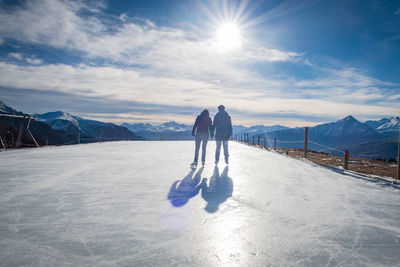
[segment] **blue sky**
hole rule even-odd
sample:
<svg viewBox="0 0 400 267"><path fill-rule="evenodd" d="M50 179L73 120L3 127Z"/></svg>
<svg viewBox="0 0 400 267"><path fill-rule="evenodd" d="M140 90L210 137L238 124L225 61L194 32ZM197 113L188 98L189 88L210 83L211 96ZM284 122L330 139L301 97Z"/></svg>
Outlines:
<svg viewBox="0 0 400 267"><path fill-rule="evenodd" d="M298 126L311 125L340 119L350 114L361 120L374 119L400 115L400 1L311 0L263 1L187 1L73 1L51 0L11 1L2 0L0 6L0 100L24 112L37 113L60 110L84 117L115 122L148 122L159 123L171 120L189 123L206 107L214 115L219 104L224 104L232 115L234 124L252 125L256 124Z"/></svg>

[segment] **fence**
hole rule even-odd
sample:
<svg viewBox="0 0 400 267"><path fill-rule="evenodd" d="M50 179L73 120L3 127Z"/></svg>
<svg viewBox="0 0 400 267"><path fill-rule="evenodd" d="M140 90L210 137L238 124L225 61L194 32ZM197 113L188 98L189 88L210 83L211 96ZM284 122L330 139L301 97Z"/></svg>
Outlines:
<svg viewBox="0 0 400 267"><path fill-rule="evenodd" d="M309 139L308 132L308 127L304 127L304 140L278 140L274 136L273 145L267 145L272 144L272 140L267 140L265 136L261 141L261 136L257 135L250 137L248 133L244 133L243 136L235 136L233 139L238 142L267 149L272 149L279 152L286 153L288 156L290 151L296 156L305 158L318 163L326 165L316 158L315 153L322 153L327 155L331 155L331 159L334 161L339 161L339 157L344 159L340 159L342 168L349 171L349 162L353 169L357 162L365 163L374 167L379 166L375 163L368 163L369 160L356 158L352 159L350 158L350 154L348 150L342 150L325 145ZM387 141L398 140L397 159L397 174L390 174L395 178L400 179L400 131L397 138L379 139L379 141ZM297 144L302 144L302 148L283 148L282 144L290 145ZM313 144L314 146L323 148L324 152L318 151L309 150L309 144ZM355 171L362 171L359 166ZM331 153L327 153L324 151L331 151ZM281 148L279 148L279 144L281 144ZM332 165L338 166L338 164L334 164ZM392 173L391 171L386 173ZM310 153L312 154L310 158Z"/></svg>
<svg viewBox="0 0 400 267"><path fill-rule="evenodd" d="M2 122L0 119L0 149L2 148L4 150L8 148L31 147L49 146L49 140L44 137L40 140L42 138L36 139L30 130L31 121L36 119L28 115L0 114L0 118L5 118ZM109 141L132 140L127 137L102 137L104 136L97 137L85 138L81 138L81 133L78 129L76 137L68 137L68 142L59 142L51 144L53 145L66 145L86 143ZM22 138L24 135L30 139Z"/></svg>
<svg viewBox="0 0 400 267"><path fill-rule="evenodd" d="M16 142L15 142L17 147L18 147L22 144L21 140L22 134L24 130L25 121L28 120L28 122L25 128L25 129L34 143L34 146L39 147L38 143L31 132L29 128L31 120L34 120L34 118L28 115L24 115L4 114L0 114L0 117L13 118L11 119L18 118L16 119L21 119L19 125L18 136ZM6 149L6 147L1 136L4 136L3 130L4 132L5 128L6 127L2 127L2 132L0 136L0 142L2 145L3 149ZM13 132L11 133L12 139L14 138ZM11 142L14 143L14 140ZM11 127L13 126L12 124Z"/></svg>

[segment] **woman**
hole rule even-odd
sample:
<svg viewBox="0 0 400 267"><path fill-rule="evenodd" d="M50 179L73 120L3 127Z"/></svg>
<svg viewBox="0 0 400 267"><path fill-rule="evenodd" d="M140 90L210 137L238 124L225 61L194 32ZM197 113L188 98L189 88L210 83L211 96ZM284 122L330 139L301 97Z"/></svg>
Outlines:
<svg viewBox="0 0 400 267"><path fill-rule="evenodd" d="M194 161L191 165L192 168L196 168L197 166L199 152L201 141L202 143L202 165L205 165L206 149L207 144L209 137L209 132L212 138L213 137L213 133L212 122L211 118L209 116L209 111L206 109L201 112L201 113L196 119L195 123L192 130L192 135L196 137L195 140L195 152Z"/></svg>

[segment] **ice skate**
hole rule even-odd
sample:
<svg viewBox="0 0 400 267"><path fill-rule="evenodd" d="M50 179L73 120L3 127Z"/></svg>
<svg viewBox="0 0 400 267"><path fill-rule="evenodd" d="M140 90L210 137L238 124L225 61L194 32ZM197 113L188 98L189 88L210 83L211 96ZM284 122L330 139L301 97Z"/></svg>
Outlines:
<svg viewBox="0 0 400 267"><path fill-rule="evenodd" d="M190 168L194 169L197 168L197 162L193 162L192 164L191 162Z"/></svg>

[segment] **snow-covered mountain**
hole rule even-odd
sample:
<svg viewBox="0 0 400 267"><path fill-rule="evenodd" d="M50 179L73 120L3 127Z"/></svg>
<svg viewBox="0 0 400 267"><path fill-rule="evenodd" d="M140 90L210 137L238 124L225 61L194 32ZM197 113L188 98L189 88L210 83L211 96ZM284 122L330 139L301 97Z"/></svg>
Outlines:
<svg viewBox="0 0 400 267"><path fill-rule="evenodd" d="M360 156L374 158L393 158L396 156L397 146L396 140L387 140L388 138L393 137L393 133L383 132L373 128L371 124L378 128L384 125L390 125L387 120L371 121L367 123L363 123L359 121L352 116L348 116L335 122L321 124L313 127L309 127L308 132L308 137L309 141L308 148L312 150L325 151L331 153L341 153L332 149L342 150L349 150L351 156ZM277 145L281 147L294 147L303 148L304 144L304 127L299 128L288 129L271 132L264 135L267 139L268 144L272 146L275 137L277 140ZM377 149L381 146L381 150ZM326 148L329 147L334 149Z"/></svg>
<svg viewBox="0 0 400 267"><path fill-rule="evenodd" d="M26 147L36 146L32 138L26 129L28 125L28 120L18 119L7 117L0 117L0 132L2 135L2 139L6 148ZM56 130L52 128L48 125L40 121L33 120L30 122L29 129L30 131L39 145L44 145L48 144L53 145L61 144L71 142L71 139L67 136L62 131ZM0 114L10 114L24 116L28 116L28 114L18 111L11 107L0 101ZM23 131L19 132L20 126L22 126L22 130Z"/></svg>
<svg viewBox="0 0 400 267"><path fill-rule="evenodd" d="M68 131L71 126L74 128L79 129L79 125L78 121L79 117L76 117L66 113L59 111L55 111L57 112L50 112L43 114L39 114L33 115L36 117L37 121L41 121L49 125L54 129L59 130Z"/></svg>
<svg viewBox="0 0 400 267"><path fill-rule="evenodd" d="M352 116L348 116L341 120L335 122L318 125L309 129L315 135L330 136L341 137L339 136L360 135L371 134L372 132L370 128L366 125L356 119Z"/></svg>
<svg viewBox="0 0 400 267"><path fill-rule="evenodd" d="M186 131L190 130L191 131L193 126L192 125L180 124L174 121L170 121L162 124L157 127L159 130L160 131L174 131L179 132Z"/></svg>
<svg viewBox="0 0 400 267"><path fill-rule="evenodd" d="M135 133L143 131L156 131L156 130L155 126L154 126L149 123L134 123L132 124L124 122L124 123L121 124L121 126L125 127L131 131Z"/></svg>
<svg viewBox="0 0 400 267"><path fill-rule="evenodd" d="M122 123L121 126L125 127L131 131L136 133L137 135L142 136L146 139L153 140L157 140L161 139L166 140L174 140L178 139L181 140L188 140L193 139L191 132L193 125L181 124L174 121L163 123L159 125L153 125L149 123Z"/></svg>
<svg viewBox="0 0 400 267"><path fill-rule="evenodd" d="M376 121L370 120L371 121L366 121L365 124L372 129L382 132L399 131L400 127L400 118L398 117L393 117L389 118L384 118L380 120Z"/></svg>
<svg viewBox="0 0 400 267"><path fill-rule="evenodd" d="M69 136L73 137L77 137L79 130L82 140L98 139L105 140L117 140L126 139L130 140L141 139L126 128L112 123L107 123L99 121L85 119L60 111L50 112L43 114L36 114L35 116L37 120L46 123L54 129L63 131Z"/></svg>
<svg viewBox="0 0 400 267"><path fill-rule="evenodd" d="M134 124L126 123L122 123L121 126L125 127L130 130L134 132L148 131L149 132L168 132L166 131L174 132L178 132L187 131L192 129L193 125L181 124L174 121L170 121L170 122L163 123L159 125L153 125L149 123L132 123Z"/></svg>
<svg viewBox="0 0 400 267"><path fill-rule="evenodd" d="M192 140L192 125L182 124L172 121L157 125L153 125L149 123L124 123L119 126L112 123L84 119L61 111L35 115L36 119L31 122L30 129L40 145L49 144L61 144L77 142L77 136L80 131L81 142L87 142L103 140L115 140L124 139L135 140L143 137L150 140ZM309 127L308 133L309 139L309 149L337 153L337 151L327 148L328 147L340 150L349 150L351 155L374 158L395 158L397 154L397 139L400 123L400 117L385 118L374 121L370 120L363 123L351 116L347 116L343 119L333 122L321 124L313 127ZM265 137L269 146L273 144L274 138L276 138L278 147L302 148L304 144L304 127L290 128L278 125L270 126L259 125L248 127L240 125L233 125L233 136L243 136L244 133L248 133L250 137L256 136ZM9 118L0 117L2 121L1 125L5 130L6 134L2 137L8 147L14 147L18 138L19 120L13 120ZM0 113L27 115L8 106L0 101ZM33 145L32 138L25 133L20 137L24 144Z"/></svg>
<svg viewBox="0 0 400 267"><path fill-rule="evenodd" d="M170 121L159 125L153 125L149 123L123 123L120 125L127 128L131 131L135 133L148 139L160 139L160 138L173 140L178 139L193 139L191 133L193 125L185 124L181 124L174 121ZM269 126L259 125L255 126L247 127L240 125L233 125L233 136L241 136L245 133L248 133L252 135L258 135L263 134L277 130L288 129L288 127L277 125Z"/></svg>
<svg viewBox="0 0 400 267"><path fill-rule="evenodd" d="M258 125L249 127L241 126L243 125L239 125L237 126L233 126L233 135L236 136L243 136L245 132L252 136L255 135L262 135L271 132L280 130L289 129L289 128L284 126L278 125L274 125L270 126Z"/></svg>

